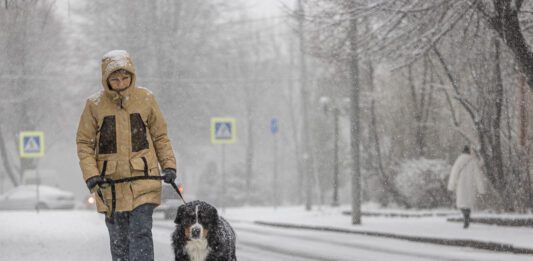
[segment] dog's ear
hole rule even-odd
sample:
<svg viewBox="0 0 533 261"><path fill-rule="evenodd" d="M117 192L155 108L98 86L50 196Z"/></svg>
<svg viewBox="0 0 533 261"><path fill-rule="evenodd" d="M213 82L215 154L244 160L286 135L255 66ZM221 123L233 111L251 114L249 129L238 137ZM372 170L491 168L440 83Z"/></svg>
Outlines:
<svg viewBox="0 0 533 261"><path fill-rule="evenodd" d="M185 214L185 208L186 208L184 204L179 207L178 208L175 220L174 221L175 224L181 224L184 216Z"/></svg>
<svg viewBox="0 0 533 261"><path fill-rule="evenodd" d="M218 216L218 212L216 208L215 207L211 207L211 214L217 221L219 217Z"/></svg>
<svg viewBox="0 0 533 261"><path fill-rule="evenodd" d="M215 226L217 225L219 219L218 212L216 208L210 205L208 205L208 215L210 218L210 225Z"/></svg>

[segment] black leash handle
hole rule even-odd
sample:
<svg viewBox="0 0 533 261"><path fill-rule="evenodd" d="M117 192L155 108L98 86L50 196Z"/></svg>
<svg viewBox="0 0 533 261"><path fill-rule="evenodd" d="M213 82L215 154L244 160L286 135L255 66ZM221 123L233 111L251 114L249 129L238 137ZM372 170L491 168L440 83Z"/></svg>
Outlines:
<svg viewBox="0 0 533 261"><path fill-rule="evenodd" d="M114 180L110 178L105 178L103 185L108 183L111 187L112 198L111 201L111 211L107 213L108 218L112 220L116 207L116 184L121 183L130 182L138 180L163 180L165 176L136 176L134 177L130 177ZM168 183L172 186L177 193L184 204L187 204L179 189L175 182ZM98 195L101 199L104 204L109 208L109 207L102 194L99 187L97 190Z"/></svg>

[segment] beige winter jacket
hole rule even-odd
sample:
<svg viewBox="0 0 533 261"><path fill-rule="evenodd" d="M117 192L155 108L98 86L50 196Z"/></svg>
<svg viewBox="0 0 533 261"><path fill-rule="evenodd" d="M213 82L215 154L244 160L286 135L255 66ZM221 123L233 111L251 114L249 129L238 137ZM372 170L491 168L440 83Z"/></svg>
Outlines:
<svg viewBox="0 0 533 261"><path fill-rule="evenodd" d="M91 177L101 175L114 180L127 177L148 175L159 176L158 161L162 169L169 168L176 169L176 161L170 141L167 135L167 125L154 96L149 90L135 85L136 79L134 65L128 53L124 51L111 51L102 58L102 80L103 90L97 93L88 99L80 120L76 138L78 155L83 176L85 181ZM116 184L116 211L130 211L140 205L147 203L161 204L161 180L139 180L131 182ZM131 84L129 88L120 92L113 91L108 84L107 79L111 73L123 68L132 74ZM97 196L97 212L107 212L111 206L111 189L108 187L100 190L104 196L105 203Z"/></svg>

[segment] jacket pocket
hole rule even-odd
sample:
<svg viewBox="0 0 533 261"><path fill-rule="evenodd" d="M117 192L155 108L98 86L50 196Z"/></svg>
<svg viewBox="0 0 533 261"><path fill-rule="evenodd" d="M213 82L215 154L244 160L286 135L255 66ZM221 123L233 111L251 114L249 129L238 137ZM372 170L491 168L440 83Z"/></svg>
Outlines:
<svg viewBox="0 0 533 261"><path fill-rule="evenodd" d="M147 149L149 148L149 144L147 138L147 129L145 124L142 118L140 113L134 113L130 115L131 136L132 152L138 152L142 150Z"/></svg>
<svg viewBox="0 0 533 261"><path fill-rule="evenodd" d="M146 155L130 159L130 162L132 170L132 176L160 176L158 167L157 162L151 152L146 154ZM134 198L141 196L147 193L154 192L161 192L161 180L155 179L156 180L148 179L140 179L142 180L132 181L132 189Z"/></svg>
<svg viewBox="0 0 533 261"><path fill-rule="evenodd" d="M114 115L110 115L103 118L102 124L99 130L98 145L99 148L98 151L99 154L112 154L117 153L116 130L116 121Z"/></svg>

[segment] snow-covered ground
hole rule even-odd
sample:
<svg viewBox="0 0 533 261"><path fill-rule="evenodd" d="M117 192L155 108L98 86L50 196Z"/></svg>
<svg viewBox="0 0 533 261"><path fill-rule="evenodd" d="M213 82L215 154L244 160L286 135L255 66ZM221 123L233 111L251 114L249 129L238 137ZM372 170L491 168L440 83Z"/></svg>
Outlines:
<svg viewBox="0 0 533 261"><path fill-rule="evenodd" d="M459 247L453 247L424 243L416 243L408 241L331 232L287 229L280 229L243 223L234 223L238 238L238 253L256 249L271 251L262 255L256 255L242 260L282 260L286 261L293 260L387 260L403 261L424 260L478 260L482 261L497 260L531 260L531 256L492 252L483 250ZM278 258L272 258L272 252L285 256ZM296 257L303 259L292 259Z"/></svg>
<svg viewBox="0 0 533 261"><path fill-rule="evenodd" d="M34 211L6 211L0 213L0 260L12 261L31 260L62 261L73 260L80 261L111 260L109 249L109 239L107 229L105 225L104 216L93 211L42 211L38 214ZM155 251L158 255L156 260L173 260L170 245L170 234L166 231L153 229Z"/></svg>
<svg viewBox="0 0 533 261"><path fill-rule="evenodd" d="M326 207L307 212L301 207L265 208L248 207L228 209L222 214L229 219L236 231L238 239L237 254L240 261L245 260L261 261L266 260L282 260L286 261L305 260L533 260L532 255L518 255L459 247L452 247L376 237L328 232L276 228L256 225L252 222L257 220L299 224L330 226L369 231L380 231L413 235L425 235L435 237L466 238L482 239L486 241L501 242L527 247L533 246L533 228L511 228L473 224L469 230L462 229L461 224L446 222L444 217L416 218L388 218L374 217L364 218L362 226L351 226L349 217L340 213L347 208L332 208ZM43 211L39 213L32 211L8 211L0 212L0 260L18 261L23 260L74 260L78 261L93 260L111 260L109 252L109 241L103 215L90 211L74 210L76 211ZM159 213L154 216L154 241L156 260L173 260L170 243L170 236L173 230L172 220L164 220Z"/></svg>
<svg viewBox="0 0 533 261"><path fill-rule="evenodd" d="M330 227L364 231L391 233L403 235L450 239L469 239L490 242L510 244L516 247L533 248L533 228L523 227L507 227L479 224L473 224L467 229L462 229L462 223L447 222L445 218L454 217L449 215L441 217L437 216L414 218L366 217L362 217L362 225L352 226L350 216L342 215L342 211L350 210L348 206L334 208L326 206L320 208L314 207L312 211L305 211L303 207L285 207L276 209L263 207L256 207L228 209L225 214L230 220L255 221L261 221ZM434 212L450 214L450 210L439 210ZM403 211L414 215L417 211ZM429 213L429 211L418 211L420 213ZM386 210L371 210L374 211L386 212ZM510 215L516 219L519 215ZM474 212L473 217L480 215ZM457 217L461 217L458 210ZM391 212L400 213L400 210Z"/></svg>

